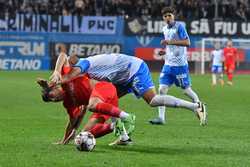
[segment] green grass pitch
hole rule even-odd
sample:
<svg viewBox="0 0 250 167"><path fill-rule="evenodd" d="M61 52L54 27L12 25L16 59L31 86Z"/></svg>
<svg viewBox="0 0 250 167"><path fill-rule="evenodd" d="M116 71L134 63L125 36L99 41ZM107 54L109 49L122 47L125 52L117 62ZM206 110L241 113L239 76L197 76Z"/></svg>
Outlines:
<svg viewBox="0 0 250 167"><path fill-rule="evenodd" d="M93 152L78 152L72 143L66 146L58 145L52 145L52 143L58 141L63 135L67 117L61 103L53 104L52 103L46 104L41 101L39 87L35 84L36 76L48 78L49 72L6 72L0 71L0 167L61 167L65 166L70 167L82 166L91 167L154 167L159 166L178 167L182 166L189 167L245 167L250 166L250 88L250 76L244 75L239 75L235 77L235 85L231 87L226 85L224 86L211 87L210 80L210 75L201 76L195 75L192 76L193 89L198 92L201 99L207 103L207 107L209 114L209 125L206 127L200 127L197 119L189 110L168 108L167 119L167 124L163 126L153 126L148 123L148 120L157 114L157 109L148 107L142 99L138 100L131 95L128 95L120 100L120 107L129 112L133 112L137 115L136 130L132 137L134 141L134 146L129 146L111 147L107 144L115 139L113 133L98 139L96 147ZM187 99L182 93L182 91L173 87L169 92L169 94ZM153 77L156 84L158 83L158 73L154 73Z"/></svg>

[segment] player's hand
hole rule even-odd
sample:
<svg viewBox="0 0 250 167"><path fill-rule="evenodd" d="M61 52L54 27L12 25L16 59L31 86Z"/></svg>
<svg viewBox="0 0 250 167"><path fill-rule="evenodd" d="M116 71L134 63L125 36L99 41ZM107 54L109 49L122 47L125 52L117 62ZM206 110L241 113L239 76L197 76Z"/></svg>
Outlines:
<svg viewBox="0 0 250 167"><path fill-rule="evenodd" d="M61 75L58 71L54 71L52 75L49 77L51 78L49 78L52 83L58 83L61 79Z"/></svg>
<svg viewBox="0 0 250 167"><path fill-rule="evenodd" d="M37 78L37 82L40 86L40 87L44 89L48 89L49 88L49 84L48 83L45 79L39 78Z"/></svg>
<svg viewBox="0 0 250 167"><path fill-rule="evenodd" d="M169 44L169 40L161 40L160 44L164 46L168 45Z"/></svg>

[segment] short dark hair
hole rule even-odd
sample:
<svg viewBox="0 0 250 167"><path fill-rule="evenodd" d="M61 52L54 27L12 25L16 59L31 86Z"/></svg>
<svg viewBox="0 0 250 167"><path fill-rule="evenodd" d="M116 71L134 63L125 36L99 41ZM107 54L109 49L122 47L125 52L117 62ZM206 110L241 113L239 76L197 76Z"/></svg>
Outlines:
<svg viewBox="0 0 250 167"><path fill-rule="evenodd" d="M42 95L42 100L45 102L50 102L51 100L49 96L49 91L50 93L51 89L43 89L41 93L42 93L41 97Z"/></svg>
<svg viewBox="0 0 250 167"><path fill-rule="evenodd" d="M162 16L163 15L167 13L170 13L175 14L175 9L173 7L169 6L168 7L164 7L161 11Z"/></svg>

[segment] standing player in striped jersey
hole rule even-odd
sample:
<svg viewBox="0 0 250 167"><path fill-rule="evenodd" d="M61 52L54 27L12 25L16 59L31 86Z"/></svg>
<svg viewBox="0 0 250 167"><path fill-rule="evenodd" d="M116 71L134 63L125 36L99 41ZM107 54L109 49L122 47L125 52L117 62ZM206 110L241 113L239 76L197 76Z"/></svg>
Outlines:
<svg viewBox="0 0 250 167"><path fill-rule="evenodd" d="M216 49L212 50L211 54L212 66L211 70L212 74L212 86L215 86L217 83L217 76L219 79L219 81L222 86L224 85L223 74L223 51L224 50L220 49L220 44L221 43L217 42L215 44L215 48Z"/></svg>
<svg viewBox="0 0 250 167"><path fill-rule="evenodd" d="M206 115L205 105L200 102L194 103L190 102L168 95L157 95L155 91L154 85L147 65L144 61L140 59L135 57L122 54L103 54L94 56L80 59L68 75L63 76L60 82L63 83L67 82L78 75L86 73L92 78L100 81L103 80L111 82L118 88L119 96L120 97L132 91L137 97L142 97L149 105L153 107L160 106L179 107L188 109L194 112L198 117L200 121L200 125L205 125L207 120Z"/></svg>
<svg viewBox="0 0 250 167"><path fill-rule="evenodd" d="M175 10L171 7L164 7L161 12L163 19L167 25L163 27L163 31L165 39L161 41L161 45L165 46L165 63L162 69L160 76L159 83L160 81L159 90L159 94L162 95L167 94L169 88L174 84L178 87L182 87L184 94L191 98L194 103L198 103L200 100L196 93L192 90L191 85L187 57L187 48L190 44L190 40L186 30L184 26L180 23L175 21ZM158 117L151 120L150 121L151 124L165 124L165 106L158 107Z"/></svg>

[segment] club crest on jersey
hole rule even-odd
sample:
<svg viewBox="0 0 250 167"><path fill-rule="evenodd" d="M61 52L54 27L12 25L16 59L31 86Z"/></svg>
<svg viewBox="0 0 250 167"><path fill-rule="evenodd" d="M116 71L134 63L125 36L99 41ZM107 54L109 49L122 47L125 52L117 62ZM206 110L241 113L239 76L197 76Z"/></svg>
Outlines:
<svg viewBox="0 0 250 167"><path fill-rule="evenodd" d="M150 44L154 37L146 36L136 36L137 41L143 46L145 47L146 46Z"/></svg>

